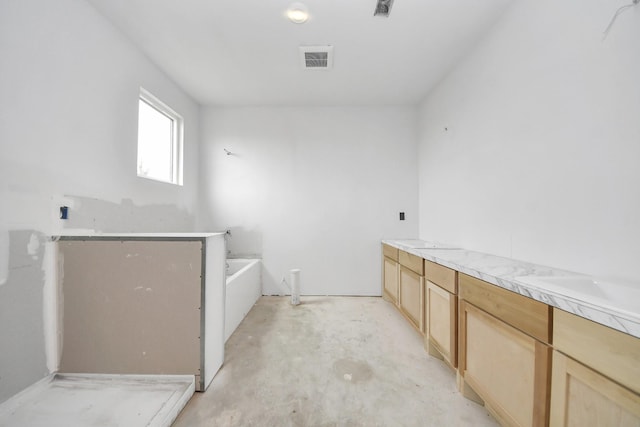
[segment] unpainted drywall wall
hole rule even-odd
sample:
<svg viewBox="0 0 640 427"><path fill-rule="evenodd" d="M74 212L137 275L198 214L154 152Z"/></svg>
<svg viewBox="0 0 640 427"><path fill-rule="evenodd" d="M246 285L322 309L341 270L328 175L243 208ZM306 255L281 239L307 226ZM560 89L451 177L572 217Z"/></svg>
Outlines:
<svg viewBox="0 0 640 427"><path fill-rule="evenodd" d="M468 248L600 276L640 279L640 266L636 258L636 248L640 235L640 169L636 166L640 153L640 54L640 6L629 9L619 16L608 37L603 41L602 33L619 5L597 0L541 1L514 2L500 21L472 54L461 63L425 100L420 111L419 175L420 189L420 237L453 243Z"/></svg>
<svg viewBox="0 0 640 427"><path fill-rule="evenodd" d="M413 107L382 107L266 108L212 108L204 110L201 118L203 139L201 165L202 176L201 222L204 229L231 229L228 245L232 255L257 254L263 258L263 292L267 294L287 293L287 286L281 286L282 278L289 280L289 270L301 268L301 294L344 295L381 295L380 238L413 237L417 234L417 202L416 115ZM406 212L406 221L399 221L399 211Z"/></svg>
<svg viewBox="0 0 640 427"><path fill-rule="evenodd" d="M60 255L63 260L64 280L62 284L64 300L62 305L64 328L63 344L60 371L67 373L162 374L191 374L200 377L201 294L202 290L201 269L203 244L199 241L160 242L138 241L59 241Z"/></svg>
<svg viewBox="0 0 640 427"><path fill-rule="evenodd" d="M118 203L92 198L67 196L71 203L68 221L63 221L66 229L84 229L104 231L125 232L187 231L193 231L195 216L185 208L181 208L171 204L155 204L138 206L130 199L124 199Z"/></svg>
<svg viewBox="0 0 640 427"><path fill-rule="evenodd" d="M42 267L44 235L27 230L17 230L4 233L0 238L0 243L8 248L4 261L7 269L4 273L4 279L0 279L0 350L0 403L28 384L35 382L48 374L45 357L43 324L42 293L44 272Z"/></svg>
<svg viewBox="0 0 640 427"><path fill-rule="evenodd" d="M0 1L0 127L3 133L0 143L0 294L0 345L1 349L0 401L26 387L55 367L55 328L56 312L50 308L51 298L56 296L55 258L46 256L47 237L70 228L88 228L100 231L193 231L197 200L199 106L85 1L71 0L52 2L44 0ZM181 114L185 119L184 186L175 186L137 177L137 109L140 86L147 89ZM62 204L70 207L69 221L59 220L59 208ZM33 255L26 252L33 234L40 247Z"/></svg>

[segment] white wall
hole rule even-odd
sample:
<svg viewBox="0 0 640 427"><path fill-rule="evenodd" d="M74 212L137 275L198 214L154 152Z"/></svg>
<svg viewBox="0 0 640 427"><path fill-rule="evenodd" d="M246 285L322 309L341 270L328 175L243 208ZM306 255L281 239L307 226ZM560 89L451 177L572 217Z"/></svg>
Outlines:
<svg viewBox="0 0 640 427"><path fill-rule="evenodd" d="M263 257L264 294L277 294L285 292L280 284L283 277L289 278L289 269L301 268L301 294L362 295L381 295L380 239L387 237L414 237L417 233L417 202L416 117L414 108L406 107L368 108L326 107L322 108L212 108L204 110L201 117L202 129L201 190L202 227L209 229L232 229L229 245L232 255L255 254ZM400 211L406 212L406 220L402 222L397 218ZM226 155L224 149L231 151L234 155Z"/></svg>
<svg viewBox="0 0 640 427"><path fill-rule="evenodd" d="M420 111L420 237L462 245L468 248L596 275L640 279L640 264L637 259L637 246L640 239L640 68L640 5L620 15L608 38L601 42L602 32L620 3L597 0L539 1L515 1L503 18L473 53L462 63L427 97Z"/></svg>
<svg viewBox="0 0 640 427"><path fill-rule="evenodd" d="M50 325L43 315L43 286L52 283L53 263L44 259L46 236L67 227L92 228L104 231L183 231L193 229L197 199L199 107L83 0L9 0L0 2L0 172L0 370L0 401L45 375L44 332ZM177 187L136 177L137 102L140 85L146 88L183 115L185 120L185 187ZM58 220L58 208L62 203L71 206L69 222Z"/></svg>
<svg viewBox="0 0 640 427"><path fill-rule="evenodd" d="M193 212L197 196L197 170L198 106L139 52L86 2L81 0L68 0L54 4L45 0L3 1L0 17L0 50L3 60L0 69L0 127L3 131L0 164L0 179L13 207L6 218L12 228L33 227L47 231L64 225L51 219L57 217L57 206L53 214L48 211L50 198L64 195L88 197L119 203L124 199L131 199L137 205L170 204ZM145 87L185 117L185 187L178 187L138 178L136 174L137 103L140 85Z"/></svg>

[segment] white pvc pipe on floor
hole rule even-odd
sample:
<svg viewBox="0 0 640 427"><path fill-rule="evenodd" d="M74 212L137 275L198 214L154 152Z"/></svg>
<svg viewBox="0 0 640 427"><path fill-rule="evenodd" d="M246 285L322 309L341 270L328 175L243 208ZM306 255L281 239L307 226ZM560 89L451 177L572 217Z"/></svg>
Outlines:
<svg viewBox="0 0 640 427"><path fill-rule="evenodd" d="M301 270L297 269L290 270L291 294L291 305L300 305L300 271Z"/></svg>

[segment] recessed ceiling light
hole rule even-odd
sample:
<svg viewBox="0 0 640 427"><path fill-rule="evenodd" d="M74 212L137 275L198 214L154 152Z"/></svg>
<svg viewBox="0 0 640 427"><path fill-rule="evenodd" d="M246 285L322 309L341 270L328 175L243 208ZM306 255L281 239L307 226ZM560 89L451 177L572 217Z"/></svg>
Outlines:
<svg viewBox="0 0 640 427"><path fill-rule="evenodd" d="M287 18L292 22L297 24L301 24L307 21L309 17L309 14L306 6L300 3L294 3L287 9L286 14Z"/></svg>

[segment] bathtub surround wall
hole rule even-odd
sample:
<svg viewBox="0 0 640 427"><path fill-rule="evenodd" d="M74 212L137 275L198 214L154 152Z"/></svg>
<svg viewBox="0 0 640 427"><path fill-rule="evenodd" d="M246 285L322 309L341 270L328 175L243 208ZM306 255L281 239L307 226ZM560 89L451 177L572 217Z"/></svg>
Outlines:
<svg viewBox="0 0 640 427"><path fill-rule="evenodd" d="M380 239L386 236L416 236L418 219L417 204L416 115L413 107L349 107L233 108L207 108L202 113L201 200L201 229L231 228L228 246L232 254L259 254L263 261L263 293L268 294L284 294L289 292L282 279L288 280L290 269L301 268L301 295L380 295ZM399 221L399 211L406 212L406 221Z"/></svg>
<svg viewBox="0 0 640 427"><path fill-rule="evenodd" d="M640 239L640 169L637 164L640 154L640 6L629 9L618 17L606 40L602 41L602 32L620 4L596 0L542 1L515 2L476 50L461 63L425 100L420 111L419 175L420 189L420 238L439 240L476 250L595 275L640 279L640 264L637 259L637 244Z"/></svg>
<svg viewBox="0 0 640 427"><path fill-rule="evenodd" d="M199 107L178 87L86 2L79 0L24 0L0 2L0 130L0 201L0 349L0 402L46 375L56 365L56 333L52 325L58 315L51 308L56 260L46 256L49 236L67 228L89 228L104 231L193 231L197 198ZM181 113L185 119L184 186L178 187L136 177L137 151L137 110L140 85ZM59 206L69 206L69 220L59 220Z"/></svg>
<svg viewBox="0 0 640 427"><path fill-rule="evenodd" d="M64 327L60 373L143 374L196 375L196 390L204 391L222 363L224 358L225 242L223 233L116 233L114 234L61 236L58 246L60 251L63 297L60 305Z"/></svg>

